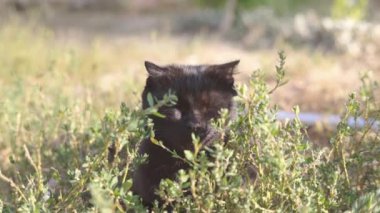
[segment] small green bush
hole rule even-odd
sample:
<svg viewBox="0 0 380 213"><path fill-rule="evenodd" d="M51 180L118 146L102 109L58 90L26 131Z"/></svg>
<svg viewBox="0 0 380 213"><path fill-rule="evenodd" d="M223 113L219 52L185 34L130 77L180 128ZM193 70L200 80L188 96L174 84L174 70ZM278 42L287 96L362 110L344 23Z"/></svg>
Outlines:
<svg viewBox="0 0 380 213"><path fill-rule="evenodd" d="M363 85L358 96L354 94L350 95L346 105L346 110L328 147L319 148L314 146L305 133L305 128L298 119L282 123L278 122L275 116L277 109L270 105L270 95L274 90L268 88L260 71L255 71L251 77L249 85L237 85L239 94L236 99L238 116L235 120L226 119L227 111L221 110L221 119L214 122L215 127L229 136L229 141L225 146L221 141L206 150L199 149L199 141L194 137L194 152L187 151L184 158L173 153L175 157L181 158L190 165L191 169L179 171L177 180L163 180L157 192L164 201L164 207L155 205L154 210L158 213L168 206L172 206L176 212L340 212L344 211L361 212L379 212L380 200L379 192L380 176L379 160L380 152L380 130L372 127L373 118L379 118L378 106L374 94L377 85L365 74L362 79ZM0 180L9 185L11 192L9 196L0 198L0 208L5 212L122 212L126 209L141 212L146 211L138 196L132 194L130 190L132 184L131 173L146 157L138 154L137 149L143 138L154 137L152 123L147 115L157 115L157 107L175 101L175 96L169 94L153 106L145 110L129 108L123 103L118 112L107 112L103 119L85 128L79 128L75 120L71 120L70 110L61 111L62 120L57 131L60 133L59 141L54 143L44 138L43 130L37 134L31 136L32 144L23 146L23 150L12 156L12 170L8 169L7 175L0 173ZM348 122L349 116L366 118L367 123L363 129L350 128ZM284 55L280 54L280 64L277 68L277 87L281 86L284 78ZM257 178L254 182L250 179L249 170L253 166L257 171ZM153 140L158 146L162 146L161 142ZM299 109L295 106L294 111L299 114Z"/></svg>
<svg viewBox="0 0 380 213"><path fill-rule="evenodd" d="M351 18L357 20L361 20L366 17L367 13L367 9L369 1L367 0L357 0L353 1L349 0L334 0L334 2L332 6L332 17L340 19L343 18Z"/></svg>
<svg viewBox="0 0 380 213"><path fill-rule="evenodd" d="M265 7L269 7L274 10L277 14L282 15L291 13L299 10L305 7L308 7L316 9L315 6L316 7L315 1L307 0L284 0L280 1L272 0L237 0L238 6L239 8L244 10L249 9L265 6ZM219 8L223 7L226 3L226 0L197 0L196 3L201 6L206 7L210 7ZM327 5L330 6L330 4Z"/></svg>

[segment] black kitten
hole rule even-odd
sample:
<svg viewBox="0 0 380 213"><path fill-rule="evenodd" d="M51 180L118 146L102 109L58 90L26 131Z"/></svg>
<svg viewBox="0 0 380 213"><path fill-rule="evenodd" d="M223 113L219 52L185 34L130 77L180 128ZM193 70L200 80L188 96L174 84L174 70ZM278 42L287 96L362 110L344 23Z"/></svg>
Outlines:
<svg viewBox="0 0 380 213"><path fill-rule="evenodd" d="M163 142L164 146L182 155L184 150L193 150L191 134L194 133L199 137L203 145L207 145L215 141L218 135L209 124L211 119L218 118L219 112L222 108L228 109L231 115L233 111L233 97L237 95L234 86L234 69L240 61L234 61L229 63L217 65L184 66L172 65L161 67L149 62L145 62L145 66L149 74L142 96L143 104L144 109L150 106L147 101L147 94L150 93L156 98L161 99L170 90L177 96L178 100L175 106L165 106L160 108L159 111L166 118L152 117L156 139ZM132 190L142 197L144 203L149 206L157 197L154 193L162 179L168 178L173 179L177 171L181 169L186 169L187 165L182 161L173 157L170 153L158 146L153 144L149 139L143 141L139 150L140 154L148 154L147 163L140 165L134 173Z"/></svg>

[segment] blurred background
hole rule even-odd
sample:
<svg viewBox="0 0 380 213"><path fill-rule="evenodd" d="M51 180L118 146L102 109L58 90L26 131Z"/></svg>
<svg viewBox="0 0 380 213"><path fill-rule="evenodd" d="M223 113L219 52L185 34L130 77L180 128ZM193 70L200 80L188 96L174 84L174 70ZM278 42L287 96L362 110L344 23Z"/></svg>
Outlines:
<svg viewBox="0 0 380 213"><path fill-rule="evenodd" d="M279 105L282 110L289 111L295 105L299 105L302 111L322 113L341 113L349 93L359 89L364 73L374 80L380 79L380 22L380 1L371 0L214 0L16 0L0 0L0 102L2 110L0 114L0 129L3 133L0 156L7 156L19 141L28 141L36 131L46 131L45 138L53 138L60 133L55 130L65 126L63 120L70 119L77 121L74 129L87 128L88 124L102 116L107 109L117 110L121 102L137 107L146 75L143 63L145 59L159 64L178 63L182 64L219 63L240 59L238 82L247 82L252 71L262 69L269 86L275 85L275 66L278 62L277 51L284 50L287 56L286 66L288 83L273 94L273 103ZM47 136L49 131L55 135Z"/></svg>

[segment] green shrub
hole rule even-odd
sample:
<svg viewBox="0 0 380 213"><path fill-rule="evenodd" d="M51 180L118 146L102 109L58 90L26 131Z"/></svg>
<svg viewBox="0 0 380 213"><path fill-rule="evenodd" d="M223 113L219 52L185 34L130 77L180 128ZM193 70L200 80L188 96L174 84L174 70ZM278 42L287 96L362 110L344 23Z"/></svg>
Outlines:
<svg viewBox="0 0 380 213"><path fill-rule="evenodd" d="M334 0L334 2L332 6L332 16L339 19L344 18L351 18L357 20L361 20L366 17L367 12L368 0L357 0L353 1L349 0Z"/></svg>
<svg viewBox="0 0 380 213"><path fill-rule="evenodd" d="M169 205L179 212L185 211L198 212L262 212L271 211L298 212L338 212L342 211L367 212L379 210L379 197L380 171L378 159L380 155L380 141L379 130L371 127L372 118L380 118L374 94L376 86L366 74L362 79L363 85L358 96L354 94L350 95L346 105L346 110L328 147L320 148L314 146L305 133L305 129L299 119L281 123L275 119L276 108L270 105L270 95L274 90L268 89L261 72L257 71L252 74L249 85L237 85L239 94L236 99L238 115L234 121L226 119L226 112L221 110L222 118L214 122L215 127L229 135L229 142L224 146L218 143L206 150L199 149L199 141L194 137L194 152L187 151L183 160L191 166L190 170L179 172L177 180L165 180L161 182L158 192L164 202L164 208ZM130 190L132 183L131 174L138 164L143 163L146 156L141 156L136 152L140 142L147 137L153 137L152 124L147 115L157 115L157 107L175 101L175 96L168 94L165 98L146 110L132 109L123 104L118 112L107 112L103 119L84 128L78 128L78 122L70 116L70 110L60 112L63 120L59 126L60 142L53 144L44 138L43 130L30 137L32 143L23 146L23 151L15 154L12 160L12 166L5 175L0 172L0 180L9 185L11 192L9 196L0 198L0 207L5 212L48 212L52 211L83 212L122 212L124 208L140 212L145 210L138 196L132 194ZM360 130L348 127L349 116L366 118L367 122L365 128ZM284 75L284 55L280 54L280 64L277 68L277 87L282 86ZM249 177L249 168L256 168L258 177L253 183ZM155 205L156 212L162 211L159 206ZM161 142L153 140L158 146L162 146ZM299 114L299 109L295 106L294 111Z"/></svg>
<svg viewBox="0 0 380 213"><path fill-rule="evenodd" d="M297 11L305 6L313 8L318 5L315 4L315 1L307 0L284 0L280 1L272 0L237 0L239 8L242 9L249 9L256 8L262 6L270 7L271 8L278 14L282 15L291 13ZM197 4L201 6L212 7L219 8L224 6L226 2L226 0L196 0Z"/></svg>

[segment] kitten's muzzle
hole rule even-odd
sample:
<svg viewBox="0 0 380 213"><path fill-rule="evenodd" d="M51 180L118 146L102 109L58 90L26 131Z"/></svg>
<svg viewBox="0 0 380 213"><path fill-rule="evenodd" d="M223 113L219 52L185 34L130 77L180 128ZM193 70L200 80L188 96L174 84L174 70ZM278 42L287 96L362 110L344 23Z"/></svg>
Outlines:
<svg viewBox="0 0 380 213"><path fill-rule="evenodd" d="M198 136L202 138L203 137L204 137L207 132L207 126L202 124L203 123L197 122L189 122L188 125L187 125L190 130Z"/></svg>
<svg viewBox="0 0 380 213"><path fill-rule="evenodd" d="M188 127L190 131L200 138L201 142L204 146L206 146L210 144L214 141L220 138L220 134L208 125L207 124L197 123L188 123Z"/></svg>

